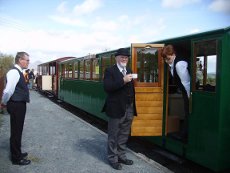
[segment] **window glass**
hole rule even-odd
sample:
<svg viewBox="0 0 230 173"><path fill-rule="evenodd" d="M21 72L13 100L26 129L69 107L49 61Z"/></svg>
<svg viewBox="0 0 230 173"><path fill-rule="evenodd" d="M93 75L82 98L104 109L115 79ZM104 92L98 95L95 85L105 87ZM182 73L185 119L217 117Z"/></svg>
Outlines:
<svg viewBox="0 0 230 173"><path fill-rule="evenodd" d="M74 65L74 72L75 70L74 74L74 78L77 78L78 80L78 63L77 61Z"/></svg>
<svg viewBox="0 0 230 173"><path fill-rule="evenodd" d="M90 80L91 79L91 75L90 71L91 67L91 59L87 59L86 61L85 59L85 78L86 80Z"/></svg>
<svg viewBox="0 0 230 173"><path fill-rule="evenodd" d="M48 75L48 71L47 73L48 69L47 71L47 65L43 65L45 66L42 66L42 75Z"/></svg>
<svg viewBox="0 0 230 173"><path fill-rule="evenodd" d="M154 83L158 82L158 71L159 73L158 64L158 49L154 48L150 48L146 49L147 48L137 48L137 63L136 61L137 66L138 82L150 83Z"/></svg>
<svg viewBox="0 0 230 173"><path fill-rule="evenodd" d="M68 77L71 78L72 78L72 73L73 69L72 64L73 63L68 64Z"/></svg>
<svg viewBox="0 0 230 173"><path fill-rule="evenodd" d="M197 43L195 43L194 54L196 58L195 59L196 62L193 64L196 64L194 70L195 68L195 80L196 78L195 89L197 90L213 92L215 91L216 81L216 77L217 57L217 45L216 40L212 40L210 41L205 41Z"/></svg>
<svg viewBox="0 0 230 173"><path fill-rule="evenodd" d="M65 78L64 77L65 72L65 68L64 64L61 64L61 77Z"/></svg>
<svg viewBox="0 0 230 173"><path fill-rule="evenodd" d="M80 61L80 79L84 79L84 72L83 74L84 70L84 60L82 58Z"/></svg>
<svg viewBox="0 0 230 173"><path fill-rule="evenodd" d="M111 66L111 58L108 54L108 56L103 55L102 58L102 68L103 78L104 76L105 69Z"/></svg>
<svg viewBox="0 0 230 173"><path fill-rule="evenodd" d="M92 79L95 80L99 80L99 60L97 59L93 59L92 62L93 66L92 64Z"/></svg>
<svg viewBox="0 0 230 173"><path fill-rule="evenodd" d="M50 71L50 75L55 75L56 72L54 71L56 70L55 63L51 63L53 64L50 64L49 71Z"/></svg>
<svg viewBox="0 0 230 173"><path fill-rule="evenodd" d="M68 67L66 63L64 66L64 70L65 78L68 78Z"/></svg>

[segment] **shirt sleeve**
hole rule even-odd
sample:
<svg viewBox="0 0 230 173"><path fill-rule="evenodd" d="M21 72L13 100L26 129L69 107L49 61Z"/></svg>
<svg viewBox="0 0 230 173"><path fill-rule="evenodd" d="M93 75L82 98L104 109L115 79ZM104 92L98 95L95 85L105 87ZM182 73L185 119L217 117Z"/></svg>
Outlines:
<svg viewBox="0 0 230 173"><path fill-rule="evenodd" d="M20 78L20 74L19 73L16 69L13 69L9 71L6 76L7 80L6 86L3 92L2 101L3 104L6 105L10 98L13 94L15 90L15 88Z"/></svg>
<svg viewBox="0 0 230 173"><path fill-rule="evenodd" d="M175 66L178 76L180 77L181 81L181 82L183 85L187 93L188 97L190 97L190 77L187 67L188 67L188 63L185 61L180 61L176 64L176 68Z"/></svg>

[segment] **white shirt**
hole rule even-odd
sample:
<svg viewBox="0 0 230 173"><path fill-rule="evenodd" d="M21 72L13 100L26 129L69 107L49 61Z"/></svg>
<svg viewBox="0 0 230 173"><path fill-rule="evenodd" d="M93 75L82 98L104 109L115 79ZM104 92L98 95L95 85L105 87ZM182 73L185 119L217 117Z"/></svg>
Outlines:
<svg viewBox="0 0 230 173"><path fill-rule="evenodd" d="M190 76L188 70L187 71L188 63L185 61L181 61L177 62L175 69L176 67L176 71L178 75L181 80L181 82L183 85L187 93L188 97L190 97ZM174 68L174 62L171 64L169 64L170 68L170 73L171 71L172 76L174 76L173 72Z"/></svg>
<svg viewBox="0 0 230 173"><path fill-rule="evenodd" d="M19 72L15 69L11 69L11 71L10 69L6 75L7 81L6 86L3 92L2 101L2 102L5 106L13 94L15 90L15 88L20 78L20 76ZM21 67L19 65L15 64L15 67L21 71L22 72L23 72Z"/></svg>
<svg viewBox="0 0 230 173"><path fill-rule="evenodd" d="M125 67L121 67L117 62L117 66L121 73L123 73L123 70L125 70L125 75L127 72L127 71Z"/></svg>

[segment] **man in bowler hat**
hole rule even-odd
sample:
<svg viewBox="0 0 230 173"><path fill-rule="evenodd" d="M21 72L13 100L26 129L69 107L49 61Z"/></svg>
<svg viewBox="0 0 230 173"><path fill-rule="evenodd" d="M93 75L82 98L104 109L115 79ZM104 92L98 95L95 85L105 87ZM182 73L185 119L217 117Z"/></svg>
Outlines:
<svg viewBox="0 0 230 173"><path fill-rule="evenodd" d="M109 164L115 169L119 170L123 169L121 164L130 165L134 164L132 160L127 159L126 154L126 143L127 143L133 118L133 116L137 114L136 112L135 99L135 92L134 85L131 73L131 69L127 65L130 54L128 50L124 48L119 48L115 55L116 64L110 67L105 70L103 83L105 92L107 93L107 97L102 111L107 113L108 119L108 154L107 152Z"/></svg>
<svg viewBox="0 0 230 173"><path fill-rule="evenodd" d="M29 102L29 91L23 75L23 69L27 69L29 64L29 54L25 52L18 52L15 58L15 66L10 70L8 72L6 76L7 80L6 86L3 92L2 101L0 108L8 107L7 108L7 110L10 115L10 124L11 128L10 139L10 143L11 159L13 164L20 165L26 165L30 164L31 161L26 159L28 153L22 153L21 148L22 133L23 129L26 111L26 103Z"/></svg>

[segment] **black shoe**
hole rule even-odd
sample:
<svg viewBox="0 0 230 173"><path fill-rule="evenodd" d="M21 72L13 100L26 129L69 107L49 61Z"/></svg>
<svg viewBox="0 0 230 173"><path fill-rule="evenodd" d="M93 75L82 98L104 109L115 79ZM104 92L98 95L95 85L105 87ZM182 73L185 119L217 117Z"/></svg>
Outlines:
<svg viewBox="0 0 230 173"><path fill-rule="evenodd" d="M12 164L17 165L28 165L32 162L31 161L26 159L22 159L17 161L12 161Z"/></svg>
<svg viewBox="0 0 230 173"><path fill-rule="evenodd" d="M122 160L124 159L118 159L118 162L121 163L125 164L126 165L133 165L133 161L128 159Z"/></svg>
<svg viewBox="0 0 230 173"><path fill-rule="evenodd" d="M26 151L25 153L21 153L21 156L23 159L27 157L28 155L28 153Z"/></svg>
<svg viewBox="0 0 230 173"><path fill-rule="evenodd" d="M121 170L122 168L121 164L117 162L113 163L110 163L111 167L112 167L117 170Z"/></svg>

